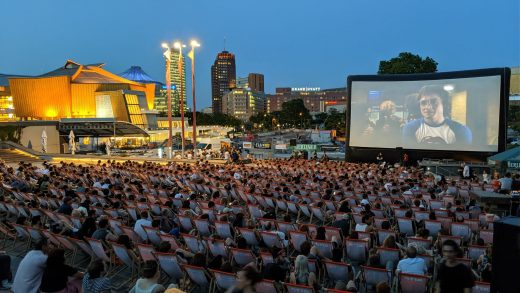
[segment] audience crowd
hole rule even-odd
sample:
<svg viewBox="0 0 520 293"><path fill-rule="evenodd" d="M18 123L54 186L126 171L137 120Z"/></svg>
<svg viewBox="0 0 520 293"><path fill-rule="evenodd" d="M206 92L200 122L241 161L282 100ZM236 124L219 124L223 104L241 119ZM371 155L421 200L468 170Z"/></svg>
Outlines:
<svg viewBox="0 0 520 293"><path fill-rule="evenodd" d="M246 164L212 164L202 161L195 164L166 164L106 161L91 165L68 163L35 165L20 163L16 168L0 163L0 173L3 186L0 204L2 247L7 251L0 254L0 285L17 293L40 292L109 292L113 290L126 290L130 292L179 292L188 290L268 293L283 292L343 291L356 292L424 292L429 288L442 292L467 292L474 287L488 289L491 276L493 223L498 217L490 213L489 207L480 205L469 195L472 189L494 190L497 186L472 179L438 177L419 168L372 164L293 159L256 161ZM14 253L25 255L16 272L10 273L10 256Z"/></svg>

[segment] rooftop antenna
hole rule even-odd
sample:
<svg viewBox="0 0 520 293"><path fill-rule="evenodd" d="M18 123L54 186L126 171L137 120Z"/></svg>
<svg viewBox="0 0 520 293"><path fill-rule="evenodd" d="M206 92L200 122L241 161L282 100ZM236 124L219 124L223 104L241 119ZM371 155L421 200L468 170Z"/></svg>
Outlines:
<svg viewBox="0 0 520 293"><path fill-rule="evenodd" d="M224 37L224 47L223 51L226 51L226 37Z"/></svg>

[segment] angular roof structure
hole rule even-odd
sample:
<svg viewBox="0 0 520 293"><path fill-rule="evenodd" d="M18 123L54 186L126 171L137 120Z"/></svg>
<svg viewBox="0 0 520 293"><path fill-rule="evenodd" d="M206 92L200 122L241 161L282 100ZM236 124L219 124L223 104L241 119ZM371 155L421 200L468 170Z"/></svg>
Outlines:
<svg viewBox="0 0 520 293"><path fill-rule="evenodd" d="M131 67L119 75L122 77L126 79L142 83L159 83L151 78L140 66L131 66Z"/></svg>

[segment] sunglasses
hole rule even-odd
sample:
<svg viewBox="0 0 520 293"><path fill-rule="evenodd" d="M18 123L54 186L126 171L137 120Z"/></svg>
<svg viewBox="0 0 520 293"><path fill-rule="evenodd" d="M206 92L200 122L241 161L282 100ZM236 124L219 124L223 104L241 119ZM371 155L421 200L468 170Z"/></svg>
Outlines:
<svg viewBox="0 0 520 293"><path fill-rule="evenodd" d="M432 105L430 106L435 107L439 105L440 103L439 99L422 99L424 100L420 100L420 102L419 102L421 106L425 106Z"/></svg>

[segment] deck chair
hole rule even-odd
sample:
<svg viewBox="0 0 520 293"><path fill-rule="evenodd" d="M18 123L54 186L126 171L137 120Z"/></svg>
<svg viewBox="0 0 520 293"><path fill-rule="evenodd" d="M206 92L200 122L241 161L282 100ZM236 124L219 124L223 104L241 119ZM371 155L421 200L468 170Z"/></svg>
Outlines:
<svg viewBox="0 0 520 293"><path fill-rule="evenodd" d="M178 284L180 279L184 278L184 274L180 265L177 258L176 254L172 253L164 253L156 252L155 255L159 264L161 268L174 282Z"/></svg>
<svg viewBox="0 0 520 293"><path fill-rule="evenodd" d="M378 245L382 245L384 241L385 241L388 236L394 236L395 239L397 239L396 233L394 231L388 230L384 230L380 229L378 230L377 231L377 243Z"/></svg>
<svg viewBox="0 0 520 293"><path fill-rule="evenodd" d="M96 256L89 243L86 242L82 240L73 238L68 239L77 247L79 248L78 251L80 251L84 253L89 259L96 258ZM73 265L74 263L74 258L72 261ZM77 252L76 255L77 257Z"/></svg>
<svg viewBox="0 0 520 293"><path fill-rule="evenodd" d="M159 236L160 233L158 229L156 228L149 227L145 226L142 227L147 235L148 239L153 245L158 246L161 242L161 240Z"/></svg>
<svg viewBox="0 0 520 293"><path fill-rule="evenodd" d="M472 260L476 262L480 256L486 252L487 246L482 246L470 245L469 247L468 245L468 250L467 257Z"/></svg>
<svg viewBox="0 0 520 293"><path fill-rule="evenodd" d="M471 237L471 232L470 228L468 224L460 223L451 223L451 235L454 236L458 236L463 238L465 242L466 241L469 241Z"/></svg>
<svg viewBox="0 0 520 293"><path fill-rule="evenodd" d="M124 234L123 230L121 229L122 223L120 220L112 218L110 218L108 219L111 230L113 231L115 235L120 235Z"/></svg>
<svg viewBox="0 0 520 293"><path fill-rule="evenodd" d="M300 251L300 247L302 243L308 240L308 237L306 233L305 232L295 231L289 231L290 241L291 245L295 251L299 252Z"/></svg>
<svg viewBox="0 0 520 293"><path fill-rule="evenodd" d="M424 221L425 225L425 228L429 230L431 235L435 237L439 232L442 228L442 224L440 221L432 220L426 220Z"/></svg>
<svg viewBox="0 0 520 293"><path fill-rule="evenodd" d="M290 201L286 201L287 205L288 211L292 213L292 214L299 215L299 210L296 204L296 203Z"/></svg>
<svg viewBox="0 0 520 293"><path fill-rule="evenodd" d="M324 227L326 231L325 230L325 235L327 240L331 241L334 236L335 236L338 241L340 241L342 240L341 229L334 227L330 227L326 226L328 227Z"/></svg>
<svg viewBox="0 0 520 293"><path fill-rule="evenodd" d="M210 270L214 277L214 286L213 293L217 289L222 292L226 292L227 290L235 285L237 281L236 275L232 273L230 273L214 270Z"/></svg>
<svg viewBox="0 0 520 293"><path fill-rule="evenodd" d="M258 246L259 243L257 238L255 230L244 228L238 228L239 231L241 235L246 241L248 244L249 245L254 246Z"/></svg>
<svg viewBox="0 0 520 293"><path fill-rule="evenodd" d="M312 216L318 219L319 220L324 224L327 222L326 217L323 213L323 212L320 207L312 206L311 209Z"/></svg>
<svg viewBox="0 0 520 293"><path fill-rule="evenodd" d="M302 214L308 218L310 224L312 221L313 215L310 210L308 205L306 204L297 204L298 208L299 208L299 212L297 217L297 221L299 220L302 215Z"/></svg>
<svg viewBox="0 0 520 293"><path fill-rule="evenodd" d="M207 239L207 246L209 250L214 257L220 255L225 258L229 255L228 254L226 248L225 241L223 240L209 239Z"/></svg>
<svg viewBox="0 0 520 293"><path fill-rule="evenodd" d="M201 288L202 289L206 288L209 289L211 288L211 281L210 283L211 278L212 277L208 276L204 268L184 264L183 267L187 274L189 278L193 283L195 285Z"/></svg>
<svg viewBox="0 0 520 293"><path fill-rule="evenodd" d="M261 231L260 234L265 245L270 248L275 247L280 248L284 248L284 245L278 234L271 232L265 231Z"/></svg>
<svg viewBox="0 0 520 293"><path fill-rule="evenodd" d="M282 200L276 199L276 207L275 212L278 212L280 210L284 212L287 212L288 210L288 206L286 201L284 200Z"/></svg>
<svg viewBox="0 0 520 293"><path fill-rule="evenodd" d="M465 219L464 222L466 225L467 223L469 227L472 233L473 233L477 236L480 230L479 220L477 219Z"/></svg>
<svg viewBox="0 0 520 293"><path fill-rule="evenodd" d="M262 265L264 266L270 263L273 263L274 261L272 254L269 252L260 252L260 256L262 261Z"/></svg>
<svg viewBox="0 0 520 293"><path fill-rule="evenodd" d="M415 217L416 221L428 220L429 218L429 212L425 211L417 211L413 214L415 214Z"/></svg>
<svg viewBox="0 0 520 293"><path fill-rule="evenodd" d="M129 254L127 249L124 245L115 243L116 242L109 242L110 247L111 246L114 253L114 257L117 257L125 266L131 270L131 279L135 276L136 261L134 257L133 256Z"/></svg>
<svg viewBox="0 0 520 293"><path fill-rule="evenodd" d="M450 217L437 216L437 220L441 222L443 228L449 231L451 228L451 224L453 221L454 220Z"/></svg>
<svg viewBox="0 0 520 293"><path fill-rule="evenodd" d="M295 225L293 223L289 223L278 221L274 224L276 224L277 230L282 232L287 235L289 234L289 231L295 231L296 229Z"/></svg>
<svg viewBox="0 0 520 293"><path fill-rule="evenodd" d="M209 236L211 235L210 224L208 220L202 219L194 219L194 222L197 230L199 231L199 235L204 236Z"/></svg>
<svg viewBox="0 0 520 293"><path fill-rule="evenodd" d="M492 284L483 282L475 281L475 285L472 289L472 293L490 293L491 291L491 285Z"/></svg>
<svg viewBox="0 0 520 293"><path fill-rule="evenodd" d="M286 283L283 283L287 293L314 293L314 289L313 288L309 286Z"/></svg>
<svg viewBox="0 0 520 293"><path fill-rule="evenodd" d="M184 231L189 232L193 229L193 226L192 221L190 217L184 216L179 215L178 218L181 226Z"/></svg>
<svg viewBox="0 0 520 293"><path fill-rule="evenodd" d="M54 234L44 229L41 229L40 231L49 242L50 243L54 246L56 247L60 247L61 245L60 241L56 238ZM3 234L5 234L5 232L1 230L1 224L0 227L0 232Z"/></svg>
<svg viewBox="0 0 520 293"><path fill-rule="evenodd" d="M439 240L441 244L445 241L449 239L450 239L456 242L459 246L459 247L462 246L462 237L456 236L445 235L441 235L440 237L439 235Z"/></svg>
<svg viewBox="0 0 520 293"><path fill-rule="evenodd" d="M250 214L253 219L263 218L263 211L256 205L248 204L248 209Z"/></svg>
<svg viewBox="0 0 520 293"><path fill-rule="evenodd" d="M398 249L379 247L378 250L379 255L380 259L380 263L385 266L387 266L388 262L392 262L393 266L393 268L396 268L398 263L400 259L400 250Z"/></svg>
<svg viewBox="0 0 520 293"><path fill-rule="evenodd" d="M89 244L96 258L100 259L105 262L110 263L111 263L111 259L110 258L106 253L105 249L101 241L96 239L89 238L85 238L85 239Z"/></svg>
<svg viewBox="0 0 520 293"><path fill-rule="evenodd" d="M316 247L322 257L329 258L329 259L333 257L332 250L333 250L333 246L332 242L325 240L312 240L312 245Z"/></svg>
<svg viewBox="0 0 520 293"><path fill-rule="evenodd" d="M156 260L155 255L155 251L153 247L154 246L143 244L137 244L137 251L138 249L140 259L144 262L151 260L155 261Z"/></svg>
<svg viewBox="0 0 520 293"><path fill-rule="evenodd" d="M368 240L346 239L345 240L345 248L346 258L351 261L359 264L361 263L365 263L367 259L368 248L369 244Z"/></svg>
<svg viewBox="0 0 520 293"><path fill-rule="evenodd" d="M427 292L428 288L429 277L421 275L418 275L401 273L399 275L399 282L400 292L405 293L423 293Z"/></svg>
<svg viewBox="0 0 520 293"><path fill-rule="evenodd" d="M278 293L278 291L275 286L275 282L271 280L263 279L262 281L258 282L255 286L256 292L267 293Z"/></svg>
<svg viewBox="0 0 520 293"><path fill-rule="evenodd" d="M365 266L361 266L362 274L362 282L364 289L365 287L365 292L369 292L367 288L375 288L378 283L382 282L386 282L390 284L388 272L386 269L377 268L373 267Z"/></svg>
<svg viewBox="0 0 520 293"><path fill-rule="evenodd" d="M174 236L167 234L159 234L159 238L161 239L161 242L169 242L172 250L173 251L177 250L180 246L177 241L177 240Z"/></svg>
<svg viewBox="0 0 520 293"><path fill-rule="evenodd" d="M137 243L141 242L141 238L140 237L133 229L133 228L125 226L120 226L120 227L124 234L128 236L132 241L133 243Z"/></svg>
<svg viewBox="0 0 520 293"><path fill-rule="evenodd" d="M216 232L220 237L224 239L229 238L233 239L233 235L231 231L231 227L229 223L227 222L215 221L215 228Z"/></svg>
<svg viewBox="0 0 520 293"><path fill-rule="evenodd" d="M493 230L481 230L479 234L479 237L483 239L485 244L492 244L493 242Z"/></svg>
<svg viewBox="0 0 520 293"><path fill-rule="evenodd" d="M248 264L252 262L256 262L256 257L252 254L251 250L240 249L236 248L230 248L232 256L235 262L239 267L243 267Z"/></svg>
<svg viewBox="0 0 520 293"><path fill-rule="evenodd" d="M432 245L432 241L427 239L412 237L408 237L407 240L408 245L413 244L417 246L418 247L422 247L426 250L427 250L431 249Z"/></svg>
<svg viewBox="0 0 520 293"><path fill-rule="evenodd" d="M349 265L342 262L323 261L327 273L328 279L333 284L337 281L342 281L346 283L344 284L347 284L349 280Z"/></svg>
<svg viewBox="0 0 520 293"><path fill-rule="evenodd" d="M397 219L399 230L401 234L405 234L407 236L411 236L415 235L413 223L411 219L407 218L397 218Z"/></svg>
<svg viewBox="0 0 520 293"><path fill-rule="evenodd" d="M187 247L191 252L196 253L203 253L205 252L205 248L202 242L197 237L187 234L181 234L182 237Z"/></svg>

